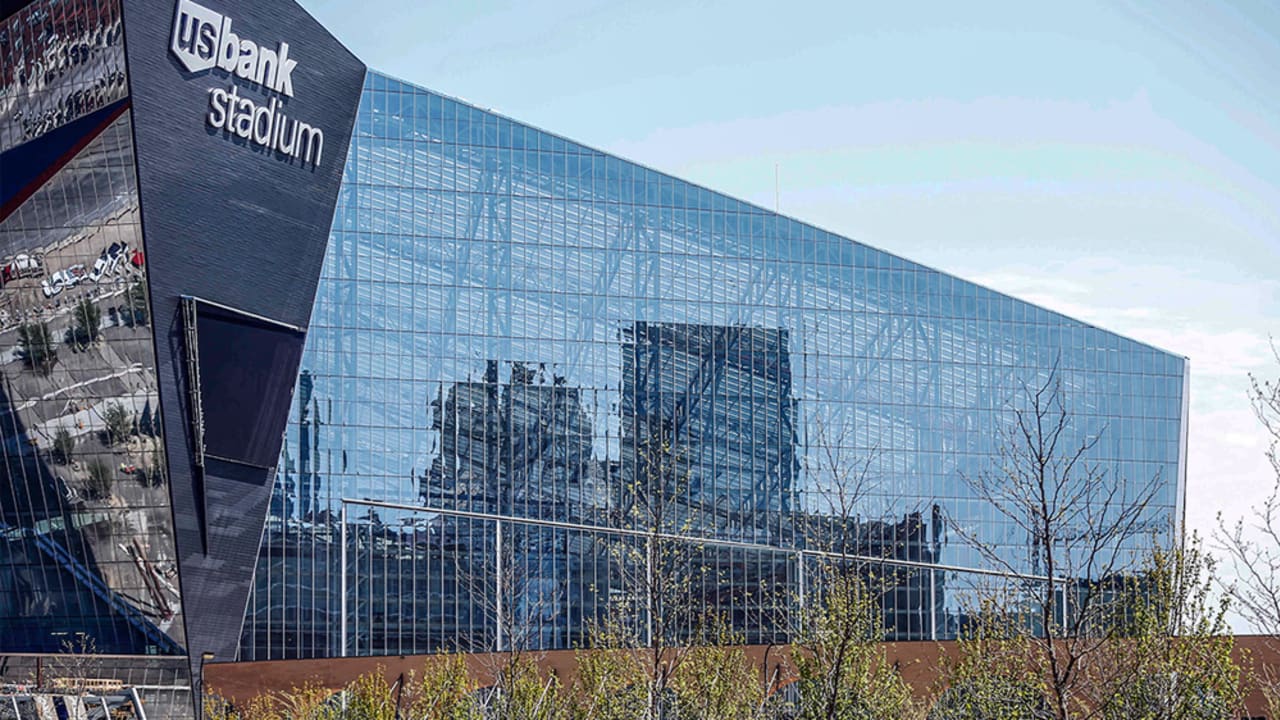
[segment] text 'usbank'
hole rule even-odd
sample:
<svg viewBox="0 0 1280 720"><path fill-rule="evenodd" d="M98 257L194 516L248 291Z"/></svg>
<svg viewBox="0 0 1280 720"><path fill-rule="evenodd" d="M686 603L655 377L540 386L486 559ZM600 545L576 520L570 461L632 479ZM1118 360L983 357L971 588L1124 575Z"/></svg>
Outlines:
<svg viewBox="0 0 1280 720"><path fill-rule="evenodd" d="M210 126L287 157L317 166L322 158L324 138L323 130L285 115L283 100L294 96L293 77L298 61L290 57L290 44L281 41L270 47L234 33L232 18L188 0L178 0L169 49L186 70L193 73L214 70L224 72L233 79L228 88L210 87L206 122ZM264 93L281 96L264 101L242 93L236 79L258 86Z"/></svg>

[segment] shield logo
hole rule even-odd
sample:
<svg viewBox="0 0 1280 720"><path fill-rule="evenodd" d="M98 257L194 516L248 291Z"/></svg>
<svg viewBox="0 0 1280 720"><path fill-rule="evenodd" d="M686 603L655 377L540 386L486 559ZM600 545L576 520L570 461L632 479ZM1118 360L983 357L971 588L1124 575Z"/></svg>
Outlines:
<svg viewBox="0 0 1280 720"><path fill-rule="evenodd" d="M223 15L190 0L178 0L171 38L171 51L189 72L197 72L210 69L215 65L219 37L223 23Z"/></svg>

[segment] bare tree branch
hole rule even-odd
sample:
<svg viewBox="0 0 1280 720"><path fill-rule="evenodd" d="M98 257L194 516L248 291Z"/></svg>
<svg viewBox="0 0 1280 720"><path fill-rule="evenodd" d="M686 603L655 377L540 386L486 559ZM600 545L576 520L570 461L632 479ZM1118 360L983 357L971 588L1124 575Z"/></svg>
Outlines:
<svg viewBox="0 0 1280 720"><path fill-rule="evenodd" d="M1268 495L1250 509L1246 516L1232 521L1219 514L1212 538L1214 546L1223 556L1230 580L1223 582L1223 589L1232 600L1234 609L1250 626L1254 632L1271 637L1273 646L1280 653L1280 642L1274 639L1280 635L1280 378L1269 379L1250 374L1249 398L1255 415L1267 437L1266 457L1272 468L1274 483ZM1280 712L1280 677L1259 677L1264 691L1274 705L1273 711ZM1280 367L1280 350L1273 339L1272 353Z"/></svg>
<svg viewBox="0 0 1280 720"><path fill-rule="evenodd" d="M1106 428L1083 433L1066 406L1059 368L1055 365L1043 383L1022 386L1025 405L1013 408L995 468L964 479L976 496L993 506L1001 520L1023 533L1029 553L1016 557L975 528L953 519L953 530L993 566L1016 577L1036 576L1018 583L1034 624L1027 632L1027 646L1034 650L1031 660L1044 669L1051 709L1059 719L1092 717L1086 689L1091 662L1115 637L1114 624L1105 621L1113 600L1112 580L1134 569L1138 559L1127 554L1129 541L1171 529L1148 526L1148 512L1162 484L1158 475L1142 482L1108 475L1093 453Z"/></svg>

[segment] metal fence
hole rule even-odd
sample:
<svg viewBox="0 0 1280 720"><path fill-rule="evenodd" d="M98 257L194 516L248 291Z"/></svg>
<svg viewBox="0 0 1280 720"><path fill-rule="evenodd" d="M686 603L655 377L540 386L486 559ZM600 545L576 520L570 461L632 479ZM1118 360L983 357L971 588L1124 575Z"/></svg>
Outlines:
<svg viewBox="0 0 1280 720"><path fill-rule="evenodd" d="M897 558L778 546L682 533L614 527L346 498L339 513L339 654L345 656L587 647L606 621L638 644L650 641L660 612L718 620L720 631L739 643L762 644L790 642L803 609L821 595L822 567L846 563L879 591L888 640L953 638L962 619L963 595L982 585L1023 586L1046 579ZM668 642L679 642L699 629L671 622L659 622Z"/></svg>

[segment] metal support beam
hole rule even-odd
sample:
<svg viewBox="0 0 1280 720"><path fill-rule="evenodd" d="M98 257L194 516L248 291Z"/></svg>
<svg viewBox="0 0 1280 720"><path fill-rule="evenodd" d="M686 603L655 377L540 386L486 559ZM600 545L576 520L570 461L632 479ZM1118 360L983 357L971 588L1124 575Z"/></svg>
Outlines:
<svg viewBox="0 0 1280 720"><path fill-rule="evenodd" d="M148 720L144 704L137 692L137 687L130 687L127 689L138 716L138 720ZM202 708L202 704L199 697L194 699L197 708Z"/></svg>
<svg viewBox="0 0 1280 720"><path fill-rule="evenodd" d="M339 514L340 532L340 610L339 657L346 657L348 653L347 647L348 625L348 570L347 566L348 558L347 502L344 500L341 505Z"/></svg>
<svg viewBox="0 0 1280 720"><path fill-rule="evenodd" d="M930 590L930 598L929 602L930 610L930 639L935 641L937 640L936 593L936 570L930 568L929 572Z"/></svg>
<svg viewBox="0 0 1280 720"><path fill-rule="evenodd" d="M193 460L197 468L203 469L205 449L204 434L204 424L200 383L199 353L197 323L197 301L194 297L184 296L180 300L182 313L188 392L192 430L192 444Z"/></svg>
<svg viewBox="0 0 1280 720"><path fill-rule="evenodd" d="M495 599L496 641L495 648L498 653L503 651L504 641L503 630L504 614L503 553L503 522L497 521L495 526Z"/></svg>
<svg viewBox="0 0 1280 720"><path fill-rule="evenodd" d="M798 603L801 610L806 607L807 585L807 575L804 556L800 554L797 558L798 592Z"/></svg>
<svg viewBox="0 0 1280 720"><path fill-rule="evenodd" d="M646 596L645 601L646 609L645 613L646 631L646 645L652 646L654 641L653 632L653 626L654 608L653 604L654 596L654 557L653 536L645 538L645 581L644 589Z"/></svg>
<svg viewBox="0 0 1280 720"><path fill-rule="evenodd" d="M773 553L789 553L804 557L921 570L937 570L1025 581L1043 582L1049 580L1047 576L1012 573L1005 571L882 557L841 553L799 548L791 549L770 545L741 541L693 536L663 532L654 533L646 531L553 520L539 519L427 506L419 506L352 498L344 498L340 501L344 504L400 510L541 527L550 527L606 535L657 539L688 543L700 546L705 545ZM1070 582L1069 578L1057 578L1060 583Z"/></svg>

